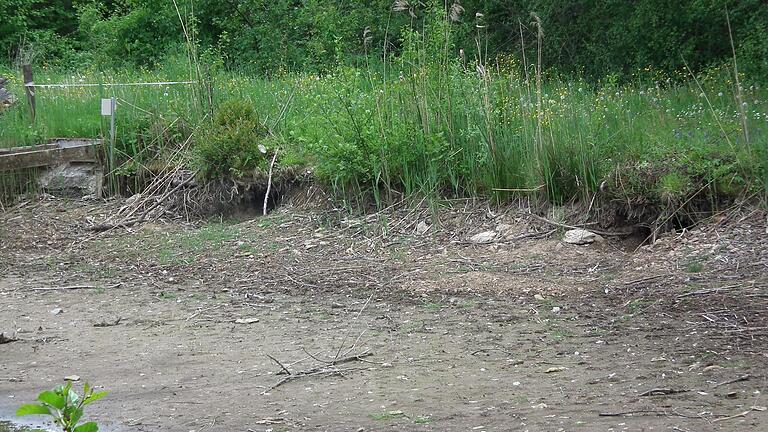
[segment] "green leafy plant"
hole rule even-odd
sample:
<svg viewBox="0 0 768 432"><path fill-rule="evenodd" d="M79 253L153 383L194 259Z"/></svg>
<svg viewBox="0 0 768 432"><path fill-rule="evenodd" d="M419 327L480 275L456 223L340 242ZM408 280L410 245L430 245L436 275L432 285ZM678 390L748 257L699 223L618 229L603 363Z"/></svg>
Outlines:
<svg viewBox="0 0 768 432"><path fill-rule="evenodd" d="M16 413L17 416L32 415L44 415L51 416L55 424L61 428L63 432L98 432L98 425L94 422L79 423L84 413L84 407L105 396L109 392L95 392L89 384L85 383L82 396L78 394L72 389L72 385L69 381L66 385L60 385L51 390L40 393L37 398L40 404L26 404L19 407Z"/></svg>

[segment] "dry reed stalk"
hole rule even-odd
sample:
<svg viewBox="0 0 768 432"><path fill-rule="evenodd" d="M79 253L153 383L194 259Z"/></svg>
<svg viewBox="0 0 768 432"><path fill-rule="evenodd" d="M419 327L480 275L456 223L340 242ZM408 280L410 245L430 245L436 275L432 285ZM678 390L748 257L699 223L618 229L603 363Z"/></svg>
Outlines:
<svg viewBox="0 0 768 432"><path fill-rule="evenodd" d="M743 99L742 90L738 69L737 59L728 9L725 9L730 45L732 50L734 75L736 87L736 95L740 116L742 123L744 138L749 151L751 152L750 139L748 128L746 112L745 107L745 103Z"/></svg>
<svg viewBox="0 0 768 432"><path fill-rule="evenodd" d="M537 113L536 137L537 163L541 164L541 159L544 155L543 136L543 117L542 78L542 50L543 32L541 19L533 11L530 16L534 19L533 25L535 25L537 30L537 53L536 76Z"/></svg>

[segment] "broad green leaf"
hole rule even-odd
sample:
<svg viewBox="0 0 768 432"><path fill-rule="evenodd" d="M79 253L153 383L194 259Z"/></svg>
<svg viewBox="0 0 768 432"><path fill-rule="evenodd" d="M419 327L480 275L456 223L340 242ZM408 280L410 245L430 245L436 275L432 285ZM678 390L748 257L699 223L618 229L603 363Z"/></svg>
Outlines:
<svg viewBox="0 0 768 432"><path fill-rule="evenodd" d="M63 396L53 391L44 391L38 395L38 400L60 410L65 407L65 400Z"/></svg>
<svg viewBox="0 0 768 432"><path fill-rule="evenodd" d="M69 419L70 417L69 423L73 425L76 425L79 421L83 414L83 410L81 409L74 409L70 415Z"/></svg>
<svg viewBox="0 0 768 432"><path fill-rule="evenodd" d="M33 415L38 415L42 414L47 415L51 415L50 409L44 406L35 404L25 404L18 408L16 412L16 416Z"/></svg>
<svg viewBox="0 0 768 432"><path fill-rule="evenodd" d="M97 400L102 398L108 394L108 392L100 392L98 393L94 393L84 399L83 405L87 405Z"/></svg>
<svg viewBox="0 0 768 432"><path fill-rule="evenodd" d="M76 404L80 398L79 396L74 390L70 389L68 391L68 397L69 401L73 404Z"/></svg>
<svg viewBox="0 0 768 432"><path fill-rule="evenodd" d="M98 432L98 425L94 422L88 422L76 427L73 432Z"/></svg>

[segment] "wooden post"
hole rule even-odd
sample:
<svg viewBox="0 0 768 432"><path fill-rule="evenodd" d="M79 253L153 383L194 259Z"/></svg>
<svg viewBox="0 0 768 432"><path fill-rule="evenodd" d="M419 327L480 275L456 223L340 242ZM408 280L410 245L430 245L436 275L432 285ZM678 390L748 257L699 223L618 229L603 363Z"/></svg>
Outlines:
<svg viewBox="0 0 768 432"><path fill-rule="evenodd" d="M25 63L22 67L23 75L23 79L25 86L25 91L29 103L31 118L34 123L36 116L36 111L35 92L33 76L31 65Z"/></svg>

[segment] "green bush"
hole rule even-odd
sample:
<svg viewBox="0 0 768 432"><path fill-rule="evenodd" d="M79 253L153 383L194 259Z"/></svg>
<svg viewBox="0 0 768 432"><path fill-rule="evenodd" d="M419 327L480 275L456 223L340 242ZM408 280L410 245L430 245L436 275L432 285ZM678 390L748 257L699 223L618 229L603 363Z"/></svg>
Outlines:
<svg viewBox="0 0 768 432"><path fill-rule="evenodd" d="M229 100L219 106L212 122L210 130L195 142L195 150L197 165L200 175L206 178L225 177L242 177L247 175L255 169L263 167L267 160L269 140L267 127L260 121L252 103L244 100Z"/></svg>

